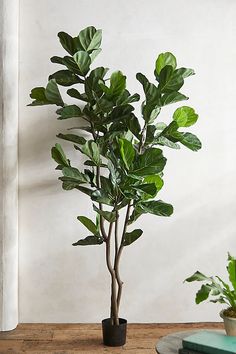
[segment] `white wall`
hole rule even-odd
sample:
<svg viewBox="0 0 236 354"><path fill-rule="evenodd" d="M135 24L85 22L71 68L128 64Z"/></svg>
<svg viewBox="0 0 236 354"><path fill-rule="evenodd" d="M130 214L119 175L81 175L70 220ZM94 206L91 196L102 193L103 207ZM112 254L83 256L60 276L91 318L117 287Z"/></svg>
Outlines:
<svg viewBox="0 0 236 354"><path fill-rule="evenodd" d="M54 163L50 157L50 148L56 141L55 135L65 130L72 122L57 122L53 107L26 108L29 101L28 95L32 87L46 85L48 74L60 69L49 62L49 57L64 54L57 39L57 32L63 30L75 35L84 27L92 25L103 29L103 51L95 64L121 70L128 75L128 82L131 92L143 92L134 76L139 70L152 79L155 58L160 52L171 51L177 56L180 65L194 68L197 75L187 80L183 92L191 97L187 104L196 108L200 116L198 124L193 130L202 140L203 147L200 152L194 153L185 149L181 151L166 151L168 163L165 173L165 186L160 195L161 199L174 204L175 212L171 219L145 216L136 224L144 229L144 236L123 253L122 276L125 283L121 314L131 322L160 322L219 321L220 306L207 303L198 306L194 305L194 295L199 286L184 284L182 280L199 268L202 272L226 276L225 270L227 250L236 256L236 163L236 142L235 138L236 120L236 21L236 2L232 0L144 0L112 0L65 0L21 0L20 31L20 209L19 217L20 239L20 322L98 322L109 313L109 277L105 267L103 246L83 248L72 247L71 243L85 235L85 230L76 220L76 216L81 214L92 216L90 200L76 191L65 192L58 181ZM176 107L170 107L162 117L168 119ZM71 144L63 143L68 153L71 149ZM75 153L71 150L70 154L75 160Z"/></svg>

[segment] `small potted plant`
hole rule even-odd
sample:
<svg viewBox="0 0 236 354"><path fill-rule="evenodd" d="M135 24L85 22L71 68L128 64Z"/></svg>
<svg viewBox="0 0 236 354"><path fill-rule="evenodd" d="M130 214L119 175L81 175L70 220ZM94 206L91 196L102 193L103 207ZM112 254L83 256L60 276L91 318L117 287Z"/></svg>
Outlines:
<svg viewBox="0 0 236 354"><path fill-rule="evenodd" d="M81 164L81 157L85 157L83 169L79 170L78 165L68 159L60 144L56 143L51 152L57 164L56 170L62 174L59 178L63 189L68 191L75 190L86 194L90 199L94 214L94 221L85 216L78 216L78 220L88 229L89 235L76 241L72 246L105 245L106 263L111 278L111 294L110 317L102 321L104 344L111 346L122 346L125 342L127 320L119 318L119 314L123 283L120 273L120 262L122 253L126 247L139 239L144 231L140 229L130 229L137 219L147 213L167 217L173 213L173 206L156 198L163 185L163 172L167 161L163 153L163 148L180 149L180 144L195 152L201 148L201 142L194 134L178 130L191 126L197 121L198 117L193 108L185 105L177 108L168 122L157 121L164 106L189 99L180 90L186 78L194 74L192 69L182 67L178 69L175 56L169 52L160 54L157 59L154 70L155 84L150 82L141 72L136 76L144 91L144 99L141 105L141 118L137 118L134 112L134 103L140 100L139 94L130 94L126 87L126 77L120 70L108 75L108 69L104 67L91 68L94 60L101 50L102 31L91 26L84 29L75 38L62 31L58 35L61 44L68 54L63 57L55 56L51 57L52 62L63 66L63 70L57 71L49 76L47 86L33 88L30 95L33 100L30 106L55 104L59 107L56 112L59 120L72 120L72 126L67 133L59 133L57 137L72 143L72 147L78 152L78 159ZM74 86L67 90L67 94L74 99L74 103L66 104L58 86Z"/></svg>
<svg viewBox="0 0 236 354"><path fill-rule="evenodd" d="M197 281L204 282L200 289L196 294L195 301L197 305L211 297L210 302L215 303L219 303L227 305L227 308L222 310L220 313L221 318L223 318L226 332L230 336L236 336L236 259L228 253L228 261L227 270L229 277L230 284L228 284L218 276L212 277L205 276L205 275L198 271L184 281L190 282Z"/></svg>

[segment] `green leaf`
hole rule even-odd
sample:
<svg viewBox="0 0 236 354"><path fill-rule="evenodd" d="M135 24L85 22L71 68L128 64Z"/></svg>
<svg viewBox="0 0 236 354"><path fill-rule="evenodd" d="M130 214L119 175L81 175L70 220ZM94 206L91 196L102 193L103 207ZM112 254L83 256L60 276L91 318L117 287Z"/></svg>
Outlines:
<svg viewBox="0 0 236 354"><path fill-rule="evenodd" d="M99 245L103 243L103 241L102 237L92 236L88 236L84 239L82 239L72 244L74 246L79 246L77 245L84 246L91 245L95 245L99 244Z"/></svg>
<svg viewBox="0 0 236 354"><path fill-rule="evenodd" d="M70 86L78 83L82 83L85 82L72 72L68 70L60 70L49 76L49 80L54 79L55 79L57 84L64 86Z"/></svg>
<svg viewBox="0 0 236 354"><path fill-rule="evenodd" d="M149 175L151 176L146 176L143 181L146 183L154 183L156 187L157 191L160 191L162 188L164 184L164 182L160 176L158 175Z"/></svg>
<svg viewBox="0 0 236 354"><path fill-rule="evenodd" d="M65 180L64 182L63 180L62 187L65 190L71 190L77 188L80 183L81 182L77 182L76 180L76 182L72 180ZM62 180L63 176L62 178L59 179Z"/></svg>
<svg viewBox="0 0 236 354"><path fill-rule="evenodd" d="M141 155L139 155L134 165L133 171L129 173L134 175L138 176L146 176L159 173L163 170L166 163L166 159L163 157L162 150L155 148L150 148L145 150L145 152Z"/></svg>
<svg viewBox="0 0 236 354"><path fill-rule="evenodd" d="M45 92L46 99L51 102L59 106L64 106L64 103L61 96L55 79L52 79L51 81L50 79L46 87Z"/></svg>
<svg viewBox="0 0 236 354"><path fill-rule="evenodd" d="M81 151L91 159L97 166L101 164L101 161L99 148L97 144L93 141L89 140L91 141L87 141L81 148Z"/></svg>
<svg viewBox="0 0 236 354"><path fill-rule="evenodd" d="M141 184L136 186L133 186L133 190L134 189L138 191L140 191L150 196L151 197L155 197L157 193L157 189L155 183L149 183L145 184ZM146 198L149 199L151 198Z"/></svg>
<svg viewBox="0 0 236 354"><path fill-rule="evenodd" d="M99 234L98 230L96 226L93 222L93 221L88 218L84 216L78 216L77 218L90 232L94 235L99 235Z"/></svg>
<svg viewBox="0 0 236 354"><path fill-rule="evenodd" d="M141 73L137 73L136 76L137 80L142 84L143 88L146 98L146 100L150 102L151 101L153 107L152 109L156 106L158 101L160 97L160 91L154 84L150 83L148 79Z"/></svg>
<svg viewBox="0 0 236 354"><path fill-rule="evenodd" d="M75 55L73 54L77 51L75 47L73 38L68 34L64 32L59 32L58 35L60 42L62 46L70 55Z"/></svg>
<svg viewBox="0 0 236 354"><path fill-rule="evenodd" d="M110 197L105 190L99 189L98 189L91 194L91 199L99 203L100 203L108 205L113 206L114 202L113 198Z"/></svg>
<svg viewBox="0 0 236 354"><path fill-rule="evenodd" d="M169 86L170 85L173 73L173 67L169 65L167 66L166 66L161 70L159 78L159 84L158 88L163 92L167 92L165 91L168 90ZM172 90L175 91L177 90Z"/></svg>
<svg viewBox="0 0 236 354"><path fill-rule="evenodd" d="M116 219L116 214L115 212L111 212L98 209L93 203L93 209L106 220L109 222L114 222Z"/></svg>
<svg viewBox="0 0 236 354"><path fill-rule="evenodd" d="M51 155L54 160L60 165L65 166L70 166L65 154L60 144L56 143L55 145L56 146L51 149Z"/></svg>
<svg viewBox="0 0 236 354"><path fill-rule="evenodd" d="M177 64L175 56L172 53L168 52L164 52L166 53L161 53L158 57L156 61L156 73L159 75L161 71L164 67L168 65L173 67L171 68L175 69L177 65Z"/></svg>
<svg viewBox="0 0 236 354"><path fill-rule="evenodd" d="M84 93L82 93L82 94L78 92L79 91L73 88L68 90L67 89L67 94L72 97L83 101L88 102L88 98L86 94Z"/></svg>
<svg viewBox="0 0 236 354"><path fill-rule="evenodd" d="M202 302L208 298L212 289L212 286L208 284L203 284L199 291L197 292L195 300L196 304L198 304Z"/></svg>
<svg viewBox="0 0 236 354"><path fill-rule="evenodd" d="M175 72L177 75L183 76L181 77L184 79L192 75L195 75L195 73L193 69L187 68L182 67L183 68L176 69Z"/></svg>
<svg viewBox="0 0 236 354"><path fill-rule="evenodd" d="M82 76L85 76L88 72L90 68L91 63L91 59L88 53L84 51L77 51L73 56L74 60L76 63Z"/></svg>
<svg viewBox="0 0 236 354"><path fill-rule="evenodd" d="M73 134L61 134L61 133L56 136L61 139L62 139L78 144L82 145L86 143L86 139L80 136Z"/></svg>
<svg viewBox="0 0 236 354"><path fill-rule="evenodd" d="M194 151L199 151L197 150L201 149L202 145L199 139L194 134L190 133L182 133L182 137L180 141L180 142L191 150Z"/></svg>
<svg viewBox="0 0 236 354"><path fill-rule="evenodd" d="M90 54L91 61L92 63L99 54L102 50L101 49L100 47L99 49L93 50Z"/></svg>
<svg viewBox="0 0 236 354"><path fill-rule="evenodd" d="M168 216L172 215L173 211L173 206L170 204L168 204L160 200L156 201L149 201L141 203L140 202L140 207L147 213L149 213L160 216Z"/></svg>
<svg viewBox="0 0 236 354"><path fill-rule="evenodd" d="M163 93L167 93L176 92L183 86L184 82L184 71L181 69L174 70L172 66L168 65L161 70L160 75L156 77L159 82L159 86L158 87Z"/></svg>
<svg viewBox="0 0 236 354"><path fill-rule="evenodd" d="M86 175L82 174L78 169L70 166L66 166L68 167L63 167L62 172L65 177L69 177L72 182L72 178L75 181L79 181L81 183L86 183L88 182L88 178L87 180ZM62 178L61 177L59 178L63 180Z"/></svg>
<svg viewBox="0 0 236 354"><path fill-rule="evenodd" d="M78 117L84 116L83 115L80 108L78 106L74 105L68 105L70 106L66 106L57 110L56 113L61 116L57 118L60 120L71 118Z"/></svg>
<svg viewBox="0 0 236 354"><path fill-rule="evenodd" d="M123 246L127 246L131 244L135 241L142 235L143 231L140 229L136 229L131 232L126 232L124 236Z"/></svg>
<svg viewBox="0 0 236 354"><path fill-rule="evenodd" d="M175 112L174 111L173 119L177 122L179 127L187 127L191 126L197 122L198 116L195 112L193 108L187 106L184 106L177 108Z"/></svg>
<svg viewBox="0 0 236 354"><path fill-rule="evenodd" d="M110 85L109 89L107 86L101 84L101 86L104 91L106 95L109 99L115 99L119 97L124 91L126 87L126 76L123 75L121 71L117 71L113 73L112 74L110 78Z"/></svg>
<svg viewBox="0 0 236 354"><path fill-rule="evenodd" d="M53 104L53 102L50 102L46 97L45 92L45 88L43 87L36 87L31 90L30 97L35 100L30 104L27 106L35 106L46 105Z"/></svg>
<svg viewBox="0 0 236 354"><path fill-rule="evenodd" d="M180 148L179 144L175 143L163 136L159 136L161 137L157 137L157 139L155 139L155 144L157 144L167 146L174 149L180 149Z"/></svg>
<svg viewBox="0 0 236 354"><path fill-rule="evenodd" d="M236 293L236 259L235 259L229 255L228 260L229 258L228 267L227 265L227 270L229 275L229 279Z"/></svg>
<svg viewBox="0 0 236 354"><path fill-rule="evenodd" d="M130 117L127 117L126 122L126 124L128 128L134 135L137 139L140 139L141 129L141 127L138 118L133 114L131 114Z"/></svg>
<svg viewBox="0 0 236 354"><path fill-rule="evenodd" d="M132 224L135 221L143 214L145 214L145 211L141 209L137 204L134 208L134 209L128 221L128 225Z"/></svg>
<svg viewBox="0 0 236 354"><path fill-rule="evenodd" d="M123 138L119 139L120 152L122 159L125 164L126 168L129 169L134 159L135 155L135 150L131 142Z"/></svg>
<svg viewBox="0 0 236 354"><path fill-rule="evenodd" d="M82 47L85 51L91 51L99 48L101 44L102 36L102 30L96 30L96 28L92 26L90 26L80 31L78 38L80 43Z"/></svg>
<svg viewBox="0 0 236 354"><path fill-rule="evenodd" d="M201 281L206 281L210 280L210 278L201 273L202 272L196 271L194 274L186 279L185 280L186 282Z"/></svg>
<svg viewBox="0 0 236 354"><path fill-rule="evenodd" d="M80 186L75 187L82 192L90 197L91 197L91 196L93 192L93 190L86 187Z"/></svg>
<svg viewBox="0 0 236 354"><path fill-rule="evenodd" d="M172 92L170 93L165 93L161 98L161 106L163 106L171 104L185 100L188 100L188 97L184 95L179 92Z"/></svg>

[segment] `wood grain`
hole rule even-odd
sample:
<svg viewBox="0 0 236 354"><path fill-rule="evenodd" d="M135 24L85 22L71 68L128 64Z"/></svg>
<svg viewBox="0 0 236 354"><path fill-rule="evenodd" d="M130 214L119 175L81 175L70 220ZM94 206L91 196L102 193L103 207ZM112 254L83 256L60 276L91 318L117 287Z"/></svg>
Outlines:
<svg viewBox="0 0 236 354"><path fill-rule="evenodd" d="M103 346L102 341L101 324L33 324L19 324L15 330L4 332L0 332L0 354L20 354L24 353L33 354L72 354L76 353L87 354L126 354L156 354L155 347L157 340L170 333L187 330L207 328L218 329L223 329L223 323L199 323L177 324L128 324L127 342L124 347L115 348L111 348Z"/></svg>

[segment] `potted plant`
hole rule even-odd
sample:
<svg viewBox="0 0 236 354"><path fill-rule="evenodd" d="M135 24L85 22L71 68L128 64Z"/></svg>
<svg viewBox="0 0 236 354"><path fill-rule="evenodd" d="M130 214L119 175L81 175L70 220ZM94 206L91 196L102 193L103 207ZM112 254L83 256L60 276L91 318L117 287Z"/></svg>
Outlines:
<svg viewBox="0 0 236 354"><path fill-rule="evenodd" d="M30 106L54 104L59 107L56 112L59 120L72 119L72 126L67 133L59 133L57 137L73 143L74 148L78 151L78 158L85 157L84 170L79 170L77 166L68 159L59 143L52 148L52 157L57 163L56 169L62 174L59 178L64 190L77 190L89 196L95 214L94 221L85 216L78 216L78 220L88 229L89 235L76 241L72 246L104 245L106 249L106 262L111 280L111 296L110 317L102 321L103 326L104 344L111 346L119 346L125 344L126 320L119 318L119 314L123 283L120 273L120 261L123 250L137 240L144 232L140 229L133 229L133 223L142 215L148 213L155 215L169 217L173 212L173 206L156 198L163 185L163 172L166 162L162 148L179 149L181 144L193 151L201 149L201 143L196 136L188 132L179 131L179 128L189 127L197 121L198 117L193 108L186 106L176 108L168 124L157 120L163 107L167 105L189 99L179 91L186 78L194 74L194 70L187 68L178 68L175 56L168 52L160 54L156 61L154 73L156 84L151 83L142 73L136 75L143 88L145 98L141 104L141 120L137 118L134 112L134 103L140 100L139 94L130 94L126 87L126 77L120 70L108 75L108 69L104 67L91 67L94 60L101 50L102 31L91 26L81 30L78 36L72 37L63 31L58 34L61 45L70 54L63 57L53 56L50 61L65 67L49 76L47 87L37 87L32 90L30 95L33 100ZM67 94L76 101L66 105L57 85L74 87L67 90ZM124 214L124 220L119 216Z"/></svg>
<svg viewBox="0 0 236 354"><path fill-rule="evenodd" d="M185 281L189 282L198 281L204 282L200 289L196 294L195 301L197 305L211 297L210 302L215 303L219 303L227 305L227 308L221 311L220 314L221 318L223 318L226 332L228 336L236 336L236 259L228 253L228 261L227 270L229 277L230 284L228 284L218 276L212 277L205 276L205 275L198 271L194 273L191 277L187 278Z"/></svg>

